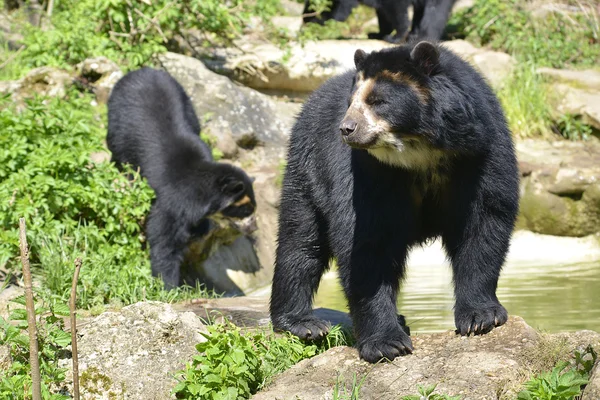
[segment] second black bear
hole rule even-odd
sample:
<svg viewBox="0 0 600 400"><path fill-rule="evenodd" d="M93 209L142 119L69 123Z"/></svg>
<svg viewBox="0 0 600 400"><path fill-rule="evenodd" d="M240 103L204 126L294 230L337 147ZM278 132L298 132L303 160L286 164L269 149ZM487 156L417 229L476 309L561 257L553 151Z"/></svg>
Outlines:
<svg viewBox="0 0 600 400"><path fill-rule="evenodd" d="M270 307L272 321L276 329L289 331L303 339L316 339L327 333L329 325L312 314L312 300L330 260L335 257L353 322L360 356L371 363L412 352L412 342L397 315L397 295L410 248L437 237L441 238L452 265L454 281L456 329L461 335L484 334L507 321L507 312L497 299L496 288L518 211L519 177L512 138L498 100L484 79L468 64L442 46L428 42L418 42L367 54L359 49L355 54L356 69L331 79L314 92L304 105L291 135L280 206L278 243Z"/></svg>
<svg viewBox="0 0 600 400"><path fill-rule="evenodd" d="M332 19L339 21L345 21L350 15L353 9L360 3L375 8L377 14L379 26L379 33L369 33L369 39L382 39L392 43L401 43L408 36L408 40L419 40L423 39L438 40L442 37L453 6L456 0L333 0L329 10L317 15L313 12L310 0L305 0L304 19L305 23L311 22L322 23L327 20ZM413 13L412 26L409 33L408 7L413 4Z"/></svg>
<svg viewBox="0 0 600 400"><path fill-rule="evenodd" d="M219 213L228 218L242 218L252 215L256 206L251 180L244 171L232 165L214 162L210 148L200 139L200 125L189 98L179 83L167 73L149 68L144 68L127 74L115 85L108 101L108 126L107 143L112 155L112 160L118 164L129 164L139 169L155 192L156 198L152 205L146 228L146 233L150 247L152 274L161 277L168 289L180 285L180 268L188 242L192 235L200 235L208 229L207 217Z"/></svg>

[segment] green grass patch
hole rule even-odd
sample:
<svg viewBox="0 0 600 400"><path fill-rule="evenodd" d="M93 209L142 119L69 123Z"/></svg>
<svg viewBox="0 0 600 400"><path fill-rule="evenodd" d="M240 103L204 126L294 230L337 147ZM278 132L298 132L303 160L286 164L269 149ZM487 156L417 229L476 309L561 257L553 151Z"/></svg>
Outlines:
<svg viewBox="0 0 600 400"><path fill-rule="evenodd" d="M566 66L595 67L600 63L599 18L595 4L583 2L539 2L535 8L539 11L543 5L548 6L543 15L533 15L532 10L532 3L515 0L476 0L472 7L455 12L449 22L449 33L451 37L463 37L476 44L507 52L515 56L519 61L532 62L539 66L549 66L562 69Z"/></svg>
<svg viewBox="0 0 600 400"><path fill-rule="evenodd" d="M550 137L554 135L552 128L553 124L548 99L548 87L541 76L537 74L533 64L519 64L513 72L503 83L498 90L497 94L502 104L511 130L519 138L541 137Z"/></svg>
<svg viewBox="0 0 600 400"><path fill-rule="evenodd" d="M352 344L352 338L338 326L332 328L328 336L320 342L307 345L291 334L276 334L270 329L255 331L244 331L230 323L207 326L208 333L202 335L208 340L195 346L199 353L177 376L179 382L173 391L177 398L182 399L214 400L221 399L247 399L270 382L274 376L280 373L302 360L319 354L332 347Z"/></svg>

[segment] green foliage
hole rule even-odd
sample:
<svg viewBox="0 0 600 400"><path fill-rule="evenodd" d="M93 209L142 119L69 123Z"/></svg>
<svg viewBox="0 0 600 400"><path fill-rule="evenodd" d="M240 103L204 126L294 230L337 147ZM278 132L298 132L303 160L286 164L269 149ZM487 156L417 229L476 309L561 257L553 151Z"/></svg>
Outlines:
<svg viewBox="0 0 600 400"><path fill-rule="evenodd" d="M569 114L565 114L558 119L556 124L557 128L561 135L570 140L585 140L589 139L592 134L592 130L591 126L587 125L579 118L573 115Z"/></svg>
<svg viewBox="0 0 600 400"><path fill-rule="evenodd" d="M8 66L13 71L20 68L21 75L31 68L46 65L68 68L89 57L105 56L130 69L152 63L153 56L166 50L179 38L186 37L186 30L195 29L211 41L230 41L242 32L252 16L259 16L265 21L280 11L279 0L231 0L226 2L219 0L156 1L134 0L57 0L50 23L43 29L22 23L25 48Z"/></svg>
<svg viewBox="0 0 600 400"><path fill-rule="evenodd" d="M152 277L143 232L144 220L150 208L153 192L146 182L134 171L119 172L112 163L90 161L90 153L104 151L103 142L105 131L105 108L93 107L90 96L83 96L72 90L65 99L37 98L26 102L24 110L20 111L5 98L0 104L0 124L2 131L0 138L0 265L18 266L18 218L26 218L32 261L37 267L34 272L42 274L44 288L63 301L68 300L74 259L79 256L84 262L78 290L78 306L86 308L110 303L126 304L145 299L151 299L167 301L191 295L206 294L198 291L178 290L164 293L161 281ZM129 181L127 173L135 177Z"/></svg>
<svg viewBox="0 0 600 400"><path fill-rule="evenodd" d="M208 133L204 132L203 131L200 135L200 136L203 141L208 144L211 149L211 152L213 157L215 161L219 161L223 156L223 154L221 150L220 150L216 147L217 139L213 136Z"/></svg>
<svg viewBox="0 0 600 400"><path fill-rule="evenodd" d="M355 372L349 389L347 388L343 377L339 376L337 377L335 386L333 392L333 400L360 400L360 390L368 374L364 376L358 381Z"/></svg>
<svg viewBox="0 0 600 400"><path fill-rule="evenodd" d="M59 303L38 302L36 308L38 335L38 344L40 367L42 382L42 395L44 399L60 400L70 398L63 395L51 393L50 389L60 387L65 380L66 369L58 366L59 353L67 351L67 346L71 345L71 336L69 332L65 331L62 316L69 316L69 308L65 304ZM29 361L29 339L27 331L27 315L24 308L12 309L7 321L0 316L0 346L6 346L9 352L11 363L0 378L0 398L21 399L31 399L31 369ZM12 301L18 304L25 305L25 298L22 296Z"/></svg>
<svg viewBox="0 0 600 400"><path fill-rule="evenodd" d="M454 13L449 23L457 29L454 36L463 37L480 45L509 52L522 61L533 62L540 65L562 68L566 65L595 66L600 62L597 10L593 7L576 2L580 12L574 13L557 8L548 9L545 15L533 16L529 9L530 3L517 0L476 0L472 7Z"/></svg>
<svg viewBox="0 0 600 400"><path fill-rule="evenodd" d="M231 399L247 399L270 381L272 377L302 360L313 356L335 346L349 344L349 338L340 327L334 327L327 338L318 344L306 345L297 338L289 334L277 335L271 330L258 332L252 331L245 332L231 323L207 326L208 333L202 335L208 340L195 346L200 353L177 376L179 382L173 391L179 399L208 399L212 400Z"/></svg>
<svg viewBox="0 0 600 400"><path fill-rule="evenodd" d="M581 393L581 390L588 382L589 375L597 359L597 354L590 345L584 352L575 352L575 365L571 367L571 364L567 361L559 362L552 371L539 374L524 384L525 389L518 394L518 400L569 400L573 399Z"/></svg>
<svg viewBox="0 0 600 400"><path fill-rule="evenodd" d="M437 383L432 385L426 386L418 385L417 389L419 394L417 395L404 396L401 400L460 400L460 396L451 396L442 394L438 394L434 393L437 386Z"/></svg>
<svg viewBox="0 0 600 400"><path fill-rule="evenodd" d="M308 10L311 12L315 13L317 15L321 15L323 12L330 11L333 4L333 0L310 0Z"/></svg>

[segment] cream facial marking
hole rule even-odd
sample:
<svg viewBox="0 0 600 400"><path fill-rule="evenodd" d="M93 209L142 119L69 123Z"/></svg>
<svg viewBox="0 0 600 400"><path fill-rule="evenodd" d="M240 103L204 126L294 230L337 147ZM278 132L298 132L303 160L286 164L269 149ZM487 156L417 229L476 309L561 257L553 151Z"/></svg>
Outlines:
<svg viewBox="0 0 600 400"><path fill-rule="evenodd" d="M364 130L370 134L377 135L383 134L390 131L390 126L386 121L379 118L377 116L366 103L366 99L372 89L375 82L371 79L363 80L363 76L360 72L357 77L356 86L356 90L353 96L352 102L346 114L354 115L352 114L362 115L365 123Z"/></svg>
<svg viewBox="0 0 600 400"><path fill-rule="evenodd" d="M251 202L251 198L250 200L249 196L245 195L243 198L232 204L233 206L238 207L247 204Z"/></svg>

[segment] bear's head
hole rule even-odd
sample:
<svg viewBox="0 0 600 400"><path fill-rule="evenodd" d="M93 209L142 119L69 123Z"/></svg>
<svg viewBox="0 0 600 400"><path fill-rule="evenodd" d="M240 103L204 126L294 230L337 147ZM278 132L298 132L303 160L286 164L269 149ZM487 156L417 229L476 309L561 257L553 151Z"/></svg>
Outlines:
<svg viewBox="0 0 600 400"><path fill-rule="evenodd" d="M423 41L416 44L392 48L368 54L361 50L355 52L354 59L356 70L348 108L340 126L343 141L353 148L364 149L384 163L411 168L426 167L429 161L435 161L434 151L429 146L429 139L423 130L422 117L426 114L431 97L429 82L439 66L439 52L435 44Z"/></svg>

